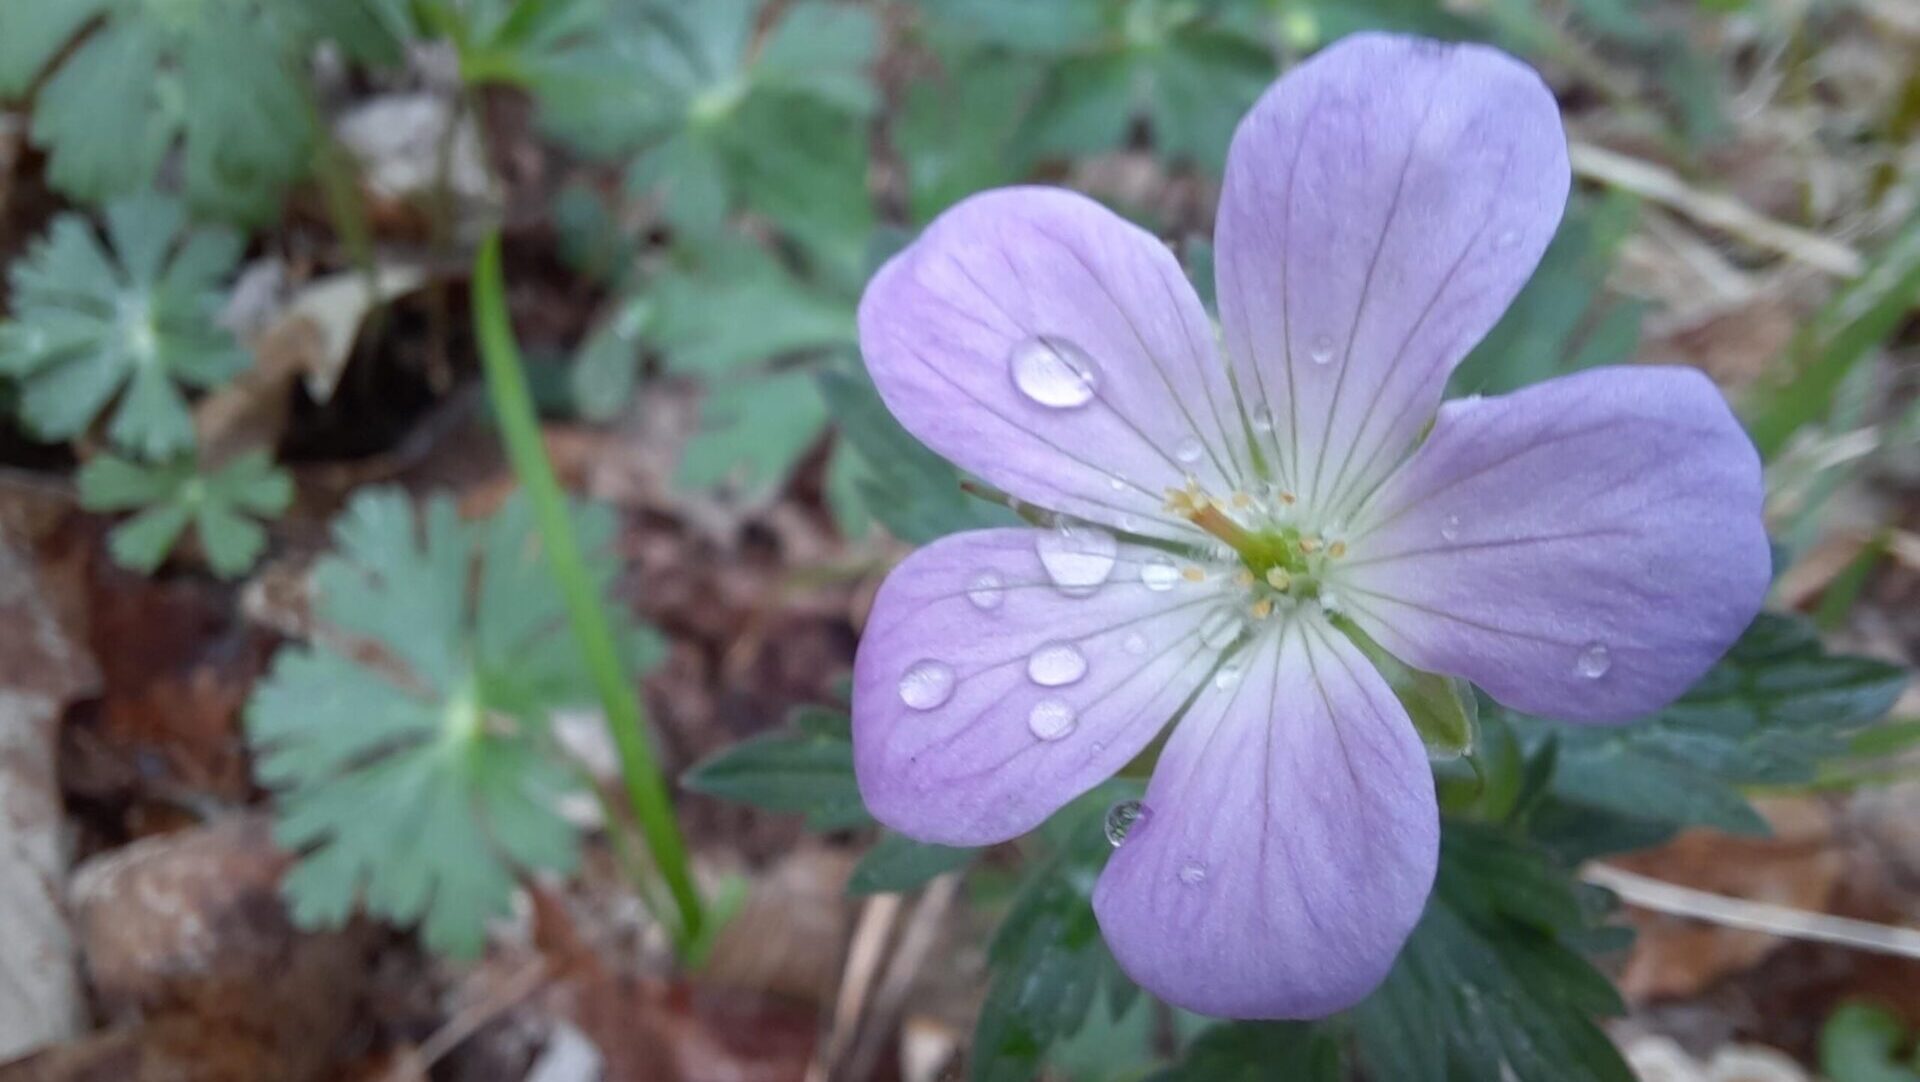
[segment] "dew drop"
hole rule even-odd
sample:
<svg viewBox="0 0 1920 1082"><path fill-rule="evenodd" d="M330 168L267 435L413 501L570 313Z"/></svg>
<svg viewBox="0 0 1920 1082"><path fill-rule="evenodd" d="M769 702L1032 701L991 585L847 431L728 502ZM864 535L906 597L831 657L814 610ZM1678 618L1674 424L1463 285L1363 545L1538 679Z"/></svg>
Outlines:
<svg viewBox="0 0 1920 1082"><path fill-rule="evenodd" d="M1127 653L1137 656L1143 656L1149 651L1148 639L1141 633L1136 631L1129 634L1123 641L1123 647Z"/></svg>
<svg viewBox="0 0 1920 1082"><path fill-rule="evenodd" d="M1242 675L1241 669L1234 667L1224 667L1215 673L1213 683L1216 689L1224 691L1230 690L1240 682Z"/></svg>
<svg viewBox="0 0 1920 1082"><path fill-rule="evenodd" d="M1180 868L1177 874L1181 883L1188 886L1196 886L1204 882L1207 876L1207 869L1205 864L1197 861L1189 861Z"/></svg>
<svg viewBox="0 0 1920 1082"><path fill-rule="evenodd" d="M1173 560L1164 556L1152 556L1141 567L1140 575L1142 583L1150 590L1157 592L1164 592L1172 589L1180 580L1180 572Z"/></svg>
<svg viewBox="0 0 1920 1082"><path fill-rule="evenodd" d="M1251 418L1251 426L1255 431L1263 434L1273 432L1275 427L1271 412L1265 407L1260 407L1255 410Z"/></svg>
<svg viewBox="0 0 1920 1082"><path fill-rule="evenodd" d="M1125 478L1117 475L1110 475L1108 479L1110 488L1116 492L1124 492L1128 486L1128 483Z"/></svg>
<svg viewBox="0 0 1920 1082"><path fill-rule="evenodd" d="M1037 554L1052 583L1061 591L1077 596L1089 594L1106 582L1116 562L1118 547L1112 535L1093 527L1075 526L1041 533L1036 541Z"/></svg>
<svg viewBox="0 0 1920 1082"><path fill-rule="evenodd" d="M1018 342L1013 348L1009 364L1015 385L1026 397L1043 406L1055 409L1070 409L1083 406L1094 398L1097 381L1092 361L1078 346L1057 337L1038 336Z"/></svg>
<svg viewBox="0 0 1920 1082"><path fill-rule="evenodd" d="M1147 811L1138 800L1128 800L1116 803L1108 810L1105 821L1105 833L1108 840L1113 847L1117 848L1123 844L1131 830L1147 817Z"/></svg>
<svg viewBox="0 0 1920 1082"><path fill-rule="evenodd" d="M1028 719L1029 728L1036 738L1046 741L1057 741L1069 735L1077 725L1077 714L1072 706L1060 699L1048 698L1038 702L1031 708Z"/></svg>
<svg viewBox="0 0 1920 1082"><path fill-rule="evenodd" d="M1321 335L1314 339L1310 348L1310 357L1315 365L1328 365L1333 359L1335 348L1335 344L1332 338L1326 335Z"/></svg>
<svg viewBox="0 0 1920 1082"><path fill-rule="evenodd" d="M1440 535L1443 540L1449 542L1457 540L1461 523L1460 515L1450 514L1445 519L1440 530Z"/></svg>
<svg viewBox="0 0 1920 1082"><path fill-rule="evenodd" d="M1063 686L1077 682L1086 675L1088 668L1087 658L1078 648L1069 643L1057 641L1043 644L1028 657L1027 671L1030 679L1037 684L1049 687Z"/></svg>
<svg viewBox="0 0 1920 1082"><path fill-rule="evenodd" d="M1174 448L1174 456L1180 463L1190 465L1198 462L1204 454L1204 446L1198 438L1192 436L1188 436L1179 441Z"/></svg>
<svg viewBox="0 0 1920 1082"><path fill-rule="evenodd" d="M1518 230L1507 230L1497 235L1494 246L1496 250L1505 250L1513 247L1519 242L1520 236Z"/></svg>
<svg viewBox="0 0 1920 1082"><path fill-rule="evenodd" d="M1199 632L1203 644L1210 648L1220 649L1232 644L1241 634L1244 623L1237 610L1231 607L1222 607L1214 610L1202 622Z"/></svg>
<svg viewBox="0 0 1920 1082"><path fill-rule="evenodd" d="M1589 679L1597 679L1605 675L1610 669L1612 661L1609 649L1601 642L1592 642L1585 647L1576 660L1576 671L1582 676Z"/></svg>
<svg viewBox="0 0 1920 1082"><path fill-rule="evenodd" d="M939 707L950 699L954 690L956 678L953 667L935 659L922 659L909 666L899 681L898 690L902 701L910 708L924 711Z"/></svg>
<svg viewBox="0 0 1920 1082"><path fill-rule="evenodd" d="M967 593L969 601L980 611L991 611L1000 607L1004 600L1004 580L996 571L986 570L978 573L968 582Z"/></svg>

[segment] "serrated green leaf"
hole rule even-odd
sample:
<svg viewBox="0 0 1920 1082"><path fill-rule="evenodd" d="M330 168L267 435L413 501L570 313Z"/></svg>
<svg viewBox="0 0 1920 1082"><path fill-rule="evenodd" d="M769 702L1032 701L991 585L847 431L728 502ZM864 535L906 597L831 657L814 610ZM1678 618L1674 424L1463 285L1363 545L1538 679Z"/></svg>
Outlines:
<svg viewBox="0 0 1920 1082"><path fill-rule="evenodd" d="M1551 734L1560 742L1552 793L1566 802L1618 816L1681 825L1709 825L1736 832L1761 833L1766 828L1738 790L1743 785L1783 785L1812 779L1821 761L1845 752L1847 735L1881 717L1898 697L1908 678L1899 668L1871 659L1827 653L1811 625L1796 617L1762 614L1715 668L1676 702L1644 721L1620 727L1564 726L1503 712L1526 741L1534 745Z"/></svg>
<svg viewBox="0 0 1920 1082"><path fill-rule="evenodd" d="M667 269L655 277L644 294L652 301L656 314L652 332L669 368L677 372L708 374L748 365L755 365L793 355L849 348L856 342L853 300L806 284L762 248L739 240L703 250L696 262Z"/></svg>
<svg viewBox="0 0 1920 1082"><path fill-rule="evenodd" d="M685 447L678 477L684 483L698 487L731 481L758 493L782 482L803 452L821 438L828 416L810 372L790 371L733 380L724 386L710 388L701 408L701 430Z"/></svg>
<svg viewBox="0 0 1920 1082"><path fill-rule="evenodd" d="M1833 1082L1920 1082L1920 1074L1913 1068L1920 1063L1920 1054L1901 1055L1899 1050L1911 1044L1911 1036L1897 1015L1882 1007L1867 1003L1848 1003L1835 1010L1822 1027L1819 1038L1819 1062L1822 1075Z"/></svg>
<svg viewBox="0 0 1920 1082"><path fill-rule="evenodd" d="M221 577L235 577L250 569L266 546L266 533L255 519L277 517L292 502L292 479L263 452L251 452L211 473L202 473L189 458L149 467L107 454L91 460L77 475L81 505L95 511L139 510L139 514L113 531L110 544L116 560L124 566L150 572L164 561L191 523L210 568Z"/></svg>
<svg viewBox="0 0 1920 1082"><path fill-rule="evenodd" d="M110 255L86 220L76 215L63 215L9 272L16 320L0 332L0 371L23 380L19 411L26 427L44 439L69 439L83 433L117 399L106 429L116 445L149 459L167 458L190 448L194 436L180 385L205 388L221 383L251 362L232 337L213 322L223 299L220 285L239 253L229 234L186 230L179 206L156 196L140 196L109 205L107 216L115 250Z"/></svg>
<svg viewBox="0 0 1920 1082"><path fill-rule="evenodd" d="M1016 182L1031 166L1025 146L1016 142L1023 116L1044 75L1044 66L1017 58L980 57L950 68L944 78L915 80L907 87L904 102L891 121L891 138L905 162L910 218L925 223L942 211L972 193Z"/></svg>
<svg viewBox="0 0 1920 1082"><path fill-rule="evenodd" d="M61 3L11 3L0 8L0 99L23 96L61 50L86 23L96 18L111 0L68 0Z"/></svg>
<svg viewBox="0 0 1920 1082"><path fill-rule="evenodd" d="M247 706L247 726L260 779L278 795L277 836L302 858L283 886L303 924L338 924L359 907L400 924L418 923L435 950L469 957L482 947L486 922L505 912L515 880L533 869L568 871L579 856L576 831L557 811L562 798L581 784L578 773L560 758L545 727L552 710L594 701L561 601L548 581L530 513L518 496L484 524L460 521L449 498L436 496L420 511L398 490L362 490L335 525L337 552L315 568L316 619L334 634L313 645L285 648ZM606 514L581 510L577 527L586 547L605 546L613 528ZM593 566L594 581L603 587L614 571L602 552Z"/></svg>
<svg viewBox="0 0 1920 1082"><path fill-rule="evenodd" d="M825 831L853 828L871 822L854 777L851 739L837 734L805 729L769 733L728 747L689 769L681 781L691 791L745 803L771 811L804 814L809 828Z"/></svg>
<svg viewBox="0 0 1920 1082"><path fill-rule="evenodd" d="M1458 1078L1508 1078L1520 1082L1632 1082L1633 1075L1595 1019L1624 1009L1612 985L1569 945L1588 933L1587 918L1570 876L1533 847L1493 826L1449 820L1443 828L1441 861L1434 893L1423 916L1383 986L1349 1014L1359 1059L1372 1077L1408 1082L1444 1082Z"/></svg>
<svg viewBox="0 0 1920 1082"><path fill-rule="evenodd" d="M761 86L810 97L851 114L864 115L873 112L877 96L867 71L877 49L878 29L872 12L844 4L808 0L789 6L780 22L771 30L752 68L752 80Z"/></svg>
<svg viewBox="0 0 1920 1082"><path fill-rule="evenodd" d="M1149 1082L1266 1082L1273 1079L1285 1079L1289 1082L1341 1082L1345 1077L1341 1044L1326 1028L1307 1023L1283 1022L1279 1023L1236 1023L1216 1026L1206 1031L1187 1049L1180 1063L1151 1076Z"/></svg>
<svg viewBox="0 0 1920 1082"><path fill-rule="evenodd" d="M568 374L569 389L575 409L585 418L595 421L606 421L618 415L631 399L638 379L643 337L654 318L653 304L646 297L629 297L616 304L574 356Z"/></svg>
<svg viewBox="0 0 1920 1082"><path fill-rule="evenodd" d="M851 895L907 892L916 890L938 876L965 866L978 856L978 850L929 844L888 832L866 853L850 875L846 890Z"/></svg>

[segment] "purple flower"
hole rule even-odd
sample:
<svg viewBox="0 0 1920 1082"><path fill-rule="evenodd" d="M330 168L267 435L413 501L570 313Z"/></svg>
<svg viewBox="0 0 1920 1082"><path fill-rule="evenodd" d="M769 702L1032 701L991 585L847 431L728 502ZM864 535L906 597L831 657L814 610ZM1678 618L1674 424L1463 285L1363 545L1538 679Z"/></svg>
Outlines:
<svg viewBox="0 0 1920 1082"><path fill-rule="evenodd" d="M1648 366L1587 371L1495 398L1439 402L1450 372L1515 297L1554 233L1570 184L1564 136L1554 99L1531 69L1490 49L1364 34L1296 67L1258 102L1233 139L1216 229L1218 332L1164 245L1082 196L1038 187L986 192L951 209L873 279L860 308L861 347L881 395L906 428L964 469L1074 524L1057 530L992 529L943 538L904 561L881 588L856 661L853 720L859 786L876 818L914 839L972 846L1016 837L1144 752L1173 718L1136 823L1101 875L1092 899L1105 937L1127 974L1167 1001L1214 1016L1319 1017L1357 1002L1382 980L1422 910L1436 871L1439 824L1429 759L1403 705L1348 632L1353 628L1411 667L1468 679L1506 706L1580 722L1621 722L1664 705L1701 676L1757 613L1770 575L1758 456L1711 382L1693 370Z"/></svg>

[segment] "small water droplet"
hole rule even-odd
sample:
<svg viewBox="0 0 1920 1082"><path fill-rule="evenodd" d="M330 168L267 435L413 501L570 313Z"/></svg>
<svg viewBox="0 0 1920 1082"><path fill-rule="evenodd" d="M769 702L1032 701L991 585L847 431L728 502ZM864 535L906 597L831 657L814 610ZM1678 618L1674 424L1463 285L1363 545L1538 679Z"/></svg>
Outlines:
<svg viewBox="0 0 1920 1082"><path fill-rule="evenodd" d="M1130 654L1137 656L1145 655L1149 649L1148 639L1141 633L1136 631L1129 634L1123 642L1123 648Z"/></svg>
<svg viewBox="0 0 1920 1082"><path fill-rule="evenodd" d="M1236 608L1221 607L1208 614L1200 626L1199 632L1202 643L1210 648L1221 649L1235 642L1243 630L1244 623Z"/></svg>
<svg viewBox="0 0 1920 1082"><path fill-rule="evenodd" d="M1605 675L1610 669L1612 661L1609 649L1601 642L1592 642L1585 647L1576 660L1576 669L1580 676L1590 679L1597 679Z"/></svg>
<svg viewBox="0 0 1920 1082"><path fill-rule="evenodd" d="M1310 357L1315 365L1328 365L1333 359L1335 348L1335 344L1332 338L1326 335L1321 335L1314 339L1310 348Z"/></svg>
<svg viewBox="0 0 1920 1082"><path fill-rule="evenodd" d="M1150 590L1157 592L1164 592L1172 589L1180 580L1180 572L1173 560L1165 556L1156 555L1148 559L1141 567L1140 575L1142 583Z"/></svg>
<svg viewBox="0 0 1920 1082"><path fill-rule="evenodd" d="M1029 728L1036 738L1046 741L1057 741L1069 735L1077 725L1077 713L1071 705L1060 699L1048 698L1038 702L1031 708L1028 719Z"/></svg>
<svg viewBox="0 0 1920 1082"><path fill-rule="evenodd" d="M990 569L978 573L968 583L967 594L969 600L978 610L989 611L999 608L1004 600L1004 580L1000 574Z"/></svg>
<svg viewBox="0 0 1920 1082"><path fill-rule="evenodd" d="M1138 800L1128 800L1116 803L1108 811L1105 821L1105 833L1108 840L1113 847L1117 848L1123 844L1131 830L1147 817L1147 811Z"/></svg>
<svg viewBox="0 0 1920 1082"><path fill-rule="evenodd" d="M957 680L952 666L934 659L922 659L909 666L900 679L898 689L902 701L912 709L925 711L939 707L951 698Z"/></svg>
<svg viewBox="0 0 1920 1082"><path fill-rule="evenodd" d="M1117 475L1109 475L1109 486L1113 491L1120 492L1125 491L1128 486L1126 479Z"/></svg>
<svg viewBox="0 0 1920 1082"><path fill-rule="evenodd" d="M1461 523L1460 515L1451 514L1446 517L1441 527L1440 533L1442 540L1450 542L1457 540Z"/></svg>
<svg viewBox="0 0 1920 1082"><path fill-rule="evenodd" d="M1251 426L1257 433L1270 433L1274 431L1274 422L1271 412L1265 407L1260 407L1255 410L1251 418Z"/></svg>
<svg viewBox="0 0 1920 1082"><path fill-rule="evenodd" d="M1015 386L1031 400L1043 406L1056 409L1079 408L1092 400L1095 394L1097 379L1091 359L1078 347L1060 338L1042 335L1023 340L1013 347L1009 364Z"/></svg>
<svg viewBox="0 0 1920 1082"><path fill-rule="evenodd" d="M1318 597L1318 603L1323 610L1330 613L1338 611L1340 604L1340 600L1336 592L1323 586Z"/></svg>
<svg viewBox="0 0 1920 1082"><path fill-rule="evenodd" d="M1030 680L1043 686L1054 687L1075 683L1086 675L1088 664L1085 655L1071 643L1057 641L1043 644L1029 656L1027 670Z"/></svg>
<svg viewBox="0 0 1920 1082"><path fill-rule="evenodd" d="M1036 540L1036 551L1052 583L1060 590L1075 596L1090 594L1108 580L1117 559L1117 543L1111 534L1093 527L1075 526L1041 533Z"/></svg>
<svg viewBox="0 0 1920 1082"><path fill-rule="evenodd" d="M1519 242L1520 236L1518 230L1505 230L1496 237L1494 246L1496 250L1504 250L1512 248Z"/></svg>
<svg viewBox="0 0 1920 1082"><path fill-rule="evenodd" d="M1207 876L1207 869L1204 863L1196 861L1189 861L1180 868L1177 874L1181 883L1188 886L1196 886L1204 882Z"/></svg>
<svg viewBox="0 0 1920 1082"><path fill-rule="evenodd" d="M1242 671L1237 667L1224 667L1215 674L1213 681L1215 688L1223 691L1232 689L1241 681Z"/></svg>
<svg viewBox="0 0 1920 1082"><path fill-rule="evenodd" d="M1190 465L1198 462L1204 454L1204 446L1198 438L1192 436L1188 436L1179 441L1174 450L1174 456L1180 463Z"/></svg>

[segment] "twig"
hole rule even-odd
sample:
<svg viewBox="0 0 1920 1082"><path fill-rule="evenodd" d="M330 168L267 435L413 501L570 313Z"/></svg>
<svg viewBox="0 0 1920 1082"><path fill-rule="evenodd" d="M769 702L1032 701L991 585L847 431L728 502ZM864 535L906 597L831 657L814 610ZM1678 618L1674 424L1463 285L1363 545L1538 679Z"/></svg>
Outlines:
<svg viewBox="0 0 1920 1082"><path fill-rule="evenodd" d="M418 1068L420 1078L425 1078L432 1067L485 1025L530 997L546 984L550 976L550 967L545 957L536 957L488 995L464 1008L433 1033L419 1047L408 1066Z"/></svg>
<svg viewBox="0 0 1920 1082"><path fill-rule="evenodd" d="M1609 865L1589 864L1581 876L1588 882L1605 887L1636 907L1728 927L1760 932L1784 938L1837 945L1864 951L1920 960L1920 930L1877 923L1721 895L1658 880Z"/></svg>
<svg viewBox="0 0 1920 1082"><path fill-rule="evenodd" d="M903 932L866 1016L866 1021L844 1058L834 1065L833 1077L851 1082L862 1082L873 1074L876 1061L903 1010L908 993L939 936L944 919L958 891L963 876L959 871L938 876L927 888Z"/></svg>
<svg viewBox="0 0 1920 1082"><path fill-rule="evenodd" d="M1754 244L1781 253L1830 274L1848 278L1857 277L1864 268L1864 259L1856 249L1838 240L1770 219L1735 199L1693 187L1671 169L1575 139L1569 149L1574 174L1661 203L1705 225L1730 232Z"/></svg>
<svg viewBox="0 0 1920 1082"><path fill-rule="evenodd" d="M856 1035L868 996L902 905L902 897L896 894L881 894L870 898L863 907L850 945L828 1039L809 1067L805 1082L821 1082L830 1077L829 1071L842 1057Z"/></svg>

